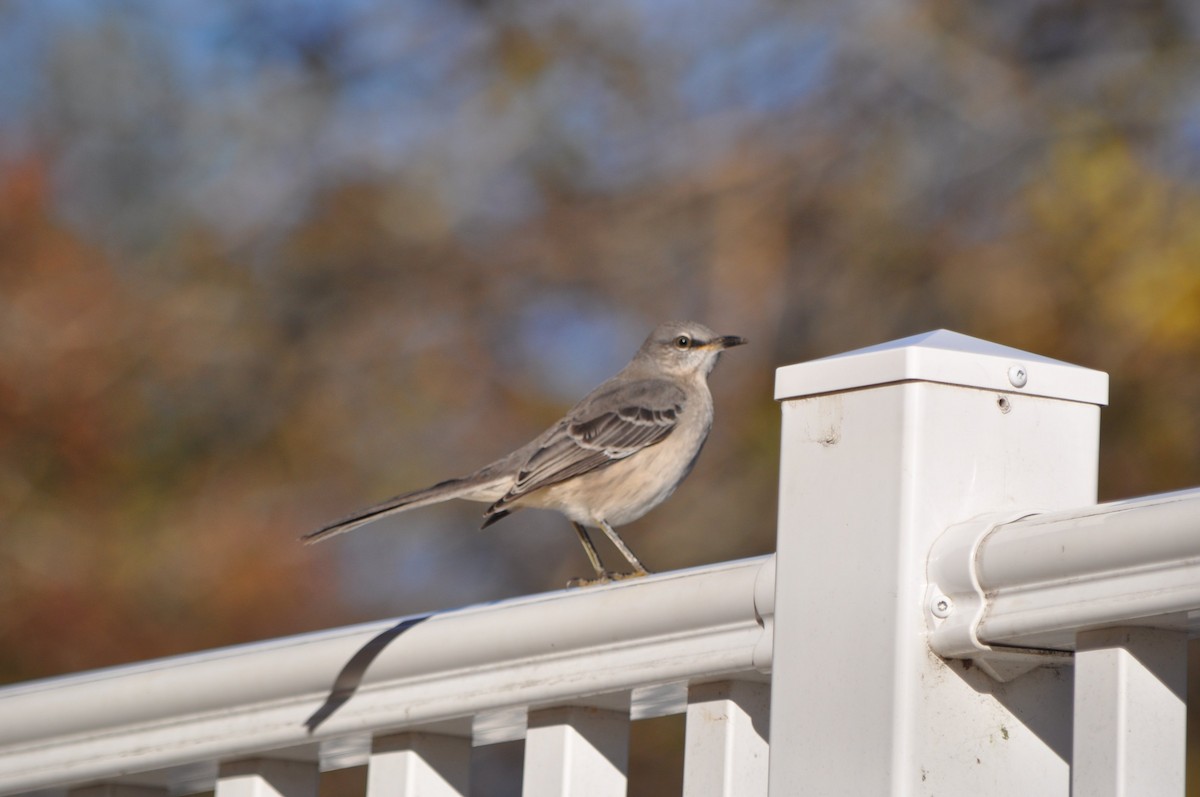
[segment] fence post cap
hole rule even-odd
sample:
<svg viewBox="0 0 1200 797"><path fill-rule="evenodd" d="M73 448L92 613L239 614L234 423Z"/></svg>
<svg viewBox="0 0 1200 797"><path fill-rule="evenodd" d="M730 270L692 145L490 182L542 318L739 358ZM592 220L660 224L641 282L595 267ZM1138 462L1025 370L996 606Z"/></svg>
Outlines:
<svg viewBox="0 0 1200 797"><path fill-rule="evenodd" d="M1108 397L1108 374L944 329L940 329L803 363L779 367L776 372L775 399L783 400L909 381L933 382L1001 392L1031 395L1106 406Z"/></svg>

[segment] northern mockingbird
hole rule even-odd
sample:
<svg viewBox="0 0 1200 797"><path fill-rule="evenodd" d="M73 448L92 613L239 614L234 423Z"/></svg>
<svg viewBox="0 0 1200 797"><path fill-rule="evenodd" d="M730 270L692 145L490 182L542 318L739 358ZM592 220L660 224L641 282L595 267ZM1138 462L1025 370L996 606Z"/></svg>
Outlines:
<svg viewBox="0 0 1200 797"><path fill-rule="evenodd" d="M644 575L648 572L613 528L637 520L670 496L692 468L709 433L713 417L713 402L706 380L723 350L747 342L739 336L721 336L699 323L671 322L658 325L625 368L584 397L559 421L522 448L468 475L399 495L343 518L301 537L307 544L355 529L387 515L456 498L486 502L484 528L524 506L558 510L572 522L595 573L595 580L573 579L572 584L605 582L612 579ZM599 527L634 568L630 574L606 571L586 528Z"/></svg>

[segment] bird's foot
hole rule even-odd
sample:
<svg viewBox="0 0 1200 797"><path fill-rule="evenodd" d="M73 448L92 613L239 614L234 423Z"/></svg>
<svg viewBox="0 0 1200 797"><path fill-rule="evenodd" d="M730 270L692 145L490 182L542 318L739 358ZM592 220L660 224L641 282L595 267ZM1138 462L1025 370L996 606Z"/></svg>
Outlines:
<svg viewBox="0 0 1200 797"><path fill-rule="evenodd" d="M596 574L593 578L581 577L575 577L568 580L566 587L569 588L583 587L609 583L620 577L620 574L605 571Z"/></svg>
<svg viewBox="0 0 1200 797"><path fill-rule="evenodd" d="M641 577L649 575L649 572L643 569L627 573L622 573L607 571L598 574L592 578L577 577L569 580L566 585L568 588L583 587L610 583L617 581Z"/></svg>

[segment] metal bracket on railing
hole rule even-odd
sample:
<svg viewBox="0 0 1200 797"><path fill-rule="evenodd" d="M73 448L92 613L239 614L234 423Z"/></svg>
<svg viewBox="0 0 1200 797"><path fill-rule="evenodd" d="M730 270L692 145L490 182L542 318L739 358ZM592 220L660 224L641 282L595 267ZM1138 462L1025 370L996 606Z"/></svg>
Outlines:
<svg viewBox="0 0 1200 797"><path fill-rule="evenodd" d="M979 639L978 630L987 610L987 595L978 573L979 553L987 538L998 527L1041 512L1029 509L983 515L949 527L932 545L928 560L925 610L929 632L928 641L932 651L942 658L969 659L995 680L1006 682L1040 666L1069 663L1071 654L1066 652L988 645Z"/></svg>

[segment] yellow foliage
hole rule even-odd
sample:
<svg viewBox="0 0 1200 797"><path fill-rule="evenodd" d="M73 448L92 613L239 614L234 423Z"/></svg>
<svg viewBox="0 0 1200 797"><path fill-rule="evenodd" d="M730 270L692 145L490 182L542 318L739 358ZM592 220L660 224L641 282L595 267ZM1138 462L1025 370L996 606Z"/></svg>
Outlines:
<svg viewBox="0 0 1200 797"><path fill-rule="evenodd" d="M1136 340L1168 348L1194 348L1200 340L1200 199L1194 187L1177 182L1137 156L1127 141L1113 134L1091 136L1080 134L1061 137L1048 154L1046 172L1030 187L1026 199L1029 216L1050 263L1072 271L1090 287L1090 295L1096 298L1095 313Z"/></svg>

